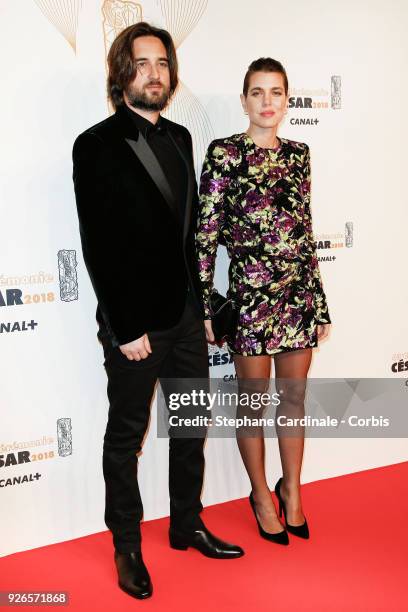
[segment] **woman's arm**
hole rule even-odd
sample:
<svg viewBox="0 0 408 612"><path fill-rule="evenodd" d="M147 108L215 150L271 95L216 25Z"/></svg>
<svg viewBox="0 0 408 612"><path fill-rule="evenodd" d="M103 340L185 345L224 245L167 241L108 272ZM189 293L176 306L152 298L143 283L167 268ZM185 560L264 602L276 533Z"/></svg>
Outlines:
<svg viewBox="0 0 408 612"><path fill-rule="evenodd" d="M312 270L315 289L314 294L314 304L316 316L316 320L318 324L322 324L331 323L325 294L323 289L321 276L320 272L312 226L312 218L310 204L311 185L310 156L310 150L306 144L306 149L302 172L302 182L301 187L305 209L304 216L304 224L307 241L307 252L311 255L310 265Z"/></svg>
<svg viewBox="0 0 408 612"><path fill-rule="evenodd" d="M210 319L209 298L212 291L216 257L219 240L219 231L222 226L225 214L224 207L224 194L230 182L228 175L223 168L223 148L214 141L209 145L204 162L200 182L198 218L198 223L196 235L196 247L199 269L199 276L201 281L205 315L205 319Z"/></svg>

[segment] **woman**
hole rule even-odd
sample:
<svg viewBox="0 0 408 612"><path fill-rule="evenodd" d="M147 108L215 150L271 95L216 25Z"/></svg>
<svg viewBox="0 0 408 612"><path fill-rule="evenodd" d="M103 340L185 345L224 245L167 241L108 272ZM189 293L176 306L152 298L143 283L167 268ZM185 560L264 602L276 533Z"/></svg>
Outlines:
<svg viewBox="0 0 408 612"><path fill-rule="evenodd" d="M233 299L240 313L235 337L228 340L229 349L232 353L239 383L255 379L269 382L273 357L276 377L286 383L286 400L279 408L300 416L304 413L304 392L313 349L328 333L330 319L320 276L312 230L310 206L310 161L308 145L276 136L277 130L286 112L288 97L288 79L282 64L270 58L261 58L251 63L245 76L241 101L244 111L249 117L249 126L246 132L212 142L208 149L201 178L197 246L206 317L206 335L209 342L214 343L209 305L218 243L225 244L230 258L228 297ZM304 429L297 437L278 437L283 474L275 486L281 513L283 509L286 526L285 530L277 515L264 474L264 437L238 437L239 449L252 486L250 501L261 535L268 540L283 544L288 544L287 531L304 538L309 538L308 526L302 508L300 490L300 475L304 442ZM287 381L296 379L297 384L290 385Z"/></svg>

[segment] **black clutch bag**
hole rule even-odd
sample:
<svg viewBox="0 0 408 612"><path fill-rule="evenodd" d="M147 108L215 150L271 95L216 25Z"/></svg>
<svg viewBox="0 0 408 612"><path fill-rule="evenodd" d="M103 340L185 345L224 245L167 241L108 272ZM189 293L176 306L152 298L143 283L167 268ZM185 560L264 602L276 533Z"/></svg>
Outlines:
<svg viewBox="0 0 408 612"><path fill-rule="evenodd" d="M216 343L221 343L225 338L233 339L236 333L238 320L238 310L231 299L228 299L220 294L215 290L213 290L209 299L209 308L211 316L212 327Z"/></svg>

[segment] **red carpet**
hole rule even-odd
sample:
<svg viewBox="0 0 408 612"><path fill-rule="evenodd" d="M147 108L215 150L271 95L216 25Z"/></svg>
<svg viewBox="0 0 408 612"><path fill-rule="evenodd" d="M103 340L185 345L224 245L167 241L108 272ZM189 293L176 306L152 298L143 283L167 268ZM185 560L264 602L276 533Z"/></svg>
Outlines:
<svg viewBox="0 0 408 612"><path fill-rule="evenodd" d="M290 546L282 547L260 539L247 499L240 500L210 507L204 510L203 517L208 527L223 538L241 544L246 552L245 557L232 561L210 560L194 550L176 551L169 548L167 541L168 518L147 522L143 525L144 557L152 577L154 591L152 599L139 602L117 589L110 533L105 532L68 542L0 558L0 590L62 590L70 593L70 605L59 610L106 611L126 610L216 612L220 610L245 610L286 612L323 611L406 612L408 608L408 520L408 462L303 485L303 502L312 538L307 542L290 535Z"/></svg>

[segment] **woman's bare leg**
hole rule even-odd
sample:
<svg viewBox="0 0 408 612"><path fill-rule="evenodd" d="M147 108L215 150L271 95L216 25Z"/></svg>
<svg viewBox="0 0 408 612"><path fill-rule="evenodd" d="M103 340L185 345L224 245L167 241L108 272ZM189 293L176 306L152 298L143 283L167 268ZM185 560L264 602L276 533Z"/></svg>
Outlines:
<svg viewBox="0 0 408 612"><path fill-rule="evenodd" d="M279 388L284 387L285 392L282 397L287 399L282 403L277 412L283 413L289 416L304 417L304 395L306 387L306 381L312 358L312 349L300 349L295 351L279 353L274 356L275 374ZM303 524L305 519L302 509L300 490L300 477L304 446L304 428L300 428L300 437L278 437L283 474L283 479L280 490L282 498L286 505L288 523L295 526ZM297 379L293 384L290 379Z"/></svg>
<svg viewBox="0 0 408 612"><path fill-rule="evenodd" d="M237 430L237 443L252 486L252 492L258 518L263 529L270 533L282 532L282 525L277 516L265 475L265 446L262 427L255 437L241 437ZM265 392L269 384L271 365L271 356L253 356L249 357L234 355L234 361L240 389L247 389L244 382L252 379L251 390L256 391L256 385L260 386L259 392Z"/></svg>

